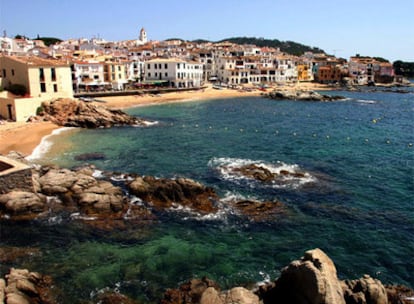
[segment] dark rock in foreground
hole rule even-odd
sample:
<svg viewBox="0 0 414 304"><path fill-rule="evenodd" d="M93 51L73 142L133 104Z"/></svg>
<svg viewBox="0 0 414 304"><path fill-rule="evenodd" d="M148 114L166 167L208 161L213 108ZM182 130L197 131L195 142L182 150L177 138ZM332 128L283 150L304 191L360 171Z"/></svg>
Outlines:
<svg viewBox="0 0 414 304"><path fill-rule="evenodd" d="M272 99L279 100L287 100L310 101L331 101L342 100L346 98L342 96L330 95L321 94L313 91L304 91L300 90L294 91L287 91L275 90L264 95L264 96Z"/></svg>
<svg viewBox="0 0 414 304"><path fill-rule="evenodd" d="M145 121L129 115L122 111L109 109L103 106L84 102L79 100L69 99L58 99L56 100L42 103L42 107L43 111L40 115L58 125L62 126L71 127L94 128L102 127L106 128L114 126L135 125L145 125Z"/></svg>
<svg viewBox="0 0 414 304"><path fill-rule="evenodd" d="M40 274L36 272L30 272L25 269L16 269L12 268L6 276L6 280L0 278L0 303L15 304L28 304L32 303L47 304L51 304L58 303L56 294L55 293L55 289L52 285L52 281L51 277Z"/></svg>

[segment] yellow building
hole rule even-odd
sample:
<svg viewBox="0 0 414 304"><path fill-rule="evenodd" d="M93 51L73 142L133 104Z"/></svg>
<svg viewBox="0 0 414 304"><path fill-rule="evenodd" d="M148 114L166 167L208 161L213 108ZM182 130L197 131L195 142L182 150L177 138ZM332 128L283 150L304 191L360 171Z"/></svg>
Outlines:
<svg viewBox="0 0 414 304"><path fill-rule="evenodd" d="M297 68L297 80L300 81L310 81L311 79L309 70L309 66L306 64L298 64L296 68Z"/></svg>
<svg viewBox="0 0 414 304"><path fill-rule="evenodd" d="M15 96L11 94L2 94L0 97L0 114L3 118L18 121L25 121L31 116L36 114L36 111L43 101L55 98L73 98L73 90L70 65L64 62L56 60L47 59L31 56L0 56L0 85L2 90L8 90L14 85L20 85L26 88L26 96Z"/></svg>
<svg viewBox="0 0 414 304"><path fill-rule="evenodd" d="M122 90L124 89L124 85L128 83L126 67L126 63L124 62L105 62L104 71L104 78L105 82L111 83L114 90Z"/></svg>

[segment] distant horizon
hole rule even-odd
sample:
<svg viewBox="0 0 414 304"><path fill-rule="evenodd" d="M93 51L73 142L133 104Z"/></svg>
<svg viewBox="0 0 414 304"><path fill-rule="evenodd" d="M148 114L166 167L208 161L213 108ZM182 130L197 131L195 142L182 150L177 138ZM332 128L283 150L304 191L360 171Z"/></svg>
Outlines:
<svg viewBox="0 0 414 304"><path fill-rule="evenodd" d="M71 39L100 37L108 41L116 41L137 39L141 28L146 28L148 40L163 40L177 38L189 41L200 39L214 42L233 37L252 37L284 41L292 41L321 49L330 54L347 59L357 54L373 57L381 57L392 62L399 60L414 63L414 40L410 39L412 32L411 14L414 9L414 0L395 0L392 5L386 0L341 0L335 1L315 0L311 3L303 0L259 0L253 3L248 0L212 0L207 3L188 0L179 0L162 3L138 3L132 0L122 0L115 3L103 3L97 0L83 1L76 0L68 1L38 0L34 1L22 0L9 1L0 0L0 32L7 31L8 38L21 35L31 38L39 37L54 37L64 40Z"/></svg>

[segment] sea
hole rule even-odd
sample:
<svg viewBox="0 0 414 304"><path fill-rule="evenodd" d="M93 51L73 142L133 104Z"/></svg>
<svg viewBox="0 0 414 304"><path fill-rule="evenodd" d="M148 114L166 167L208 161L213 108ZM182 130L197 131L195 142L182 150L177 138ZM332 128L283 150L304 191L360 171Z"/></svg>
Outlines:
<svg viewBox="0 0 414 304"><path fill-rule="evenodd" d="M21 224L2 222L0 246L11 246L35 248L34 254L18 261L19 265L1 264L0 271L5 274L12 265L51 275L61 293L61 303L80 303L84 300L91 300L104 291L120 292L144 303L158 303L167 288L174 288L193 278L207 277L214 280L224 289L239 286L253 287L273 280L279 276L282 268L311 249L320 248L334 261L340 279L355 279L367 274L387 284L403 284L414 289L414 89L407 93L391 90L366 88L362 91L336 91L327 93L345 96L346 100L331 102L282 101L256 97L191 101L133 108L126 111L130 114L155 122L147 127L121 127L85 130L64 129L44 140L32 159L36 163L45 164L52 163L71 168L85 164L74 157L86 153L101 153L105 158L91 161L98 171L112 172L114 181L119 181L125 173L171 178L187 177L214 188L221 198L218 213L202 215L185 208L176 207L156 214L157 220L152 223L104 232L82 225L77 221L57 217ZM234 199L283 202L287 211L258 222L240 215L227 204ZM280 179L268 184L239 175L235 169L248 164L257 164L277 173L284 170L301 174Z"/></svg>

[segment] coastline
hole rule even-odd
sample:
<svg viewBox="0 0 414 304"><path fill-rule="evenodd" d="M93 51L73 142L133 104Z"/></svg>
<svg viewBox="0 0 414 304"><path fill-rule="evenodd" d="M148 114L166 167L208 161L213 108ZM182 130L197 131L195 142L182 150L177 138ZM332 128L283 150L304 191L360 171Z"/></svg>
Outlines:
<svg viewBox="0 0 414 304"><path fill-rule="evenodd" d="M248 90L239 90L223 88L224 89L214 89L210 84L207 88L197 91L175 92L158 95L146 95L142 96L134 95L130 96L108 97L99 98L100 101L104 101L104 103L96 102L112 109L125 109L134 107L193 101L198 100L207 100L223 98L230 98L256 96L260 96L263 92L255 88ZM13 150L21 153L26 156L30 156L41 143L44 137L50 135L55 130L61 127L50 122L7 122L0 125L0 154L6 155ZM316 83L294 83L292 84L285 84L281 86L277 86L278 89L285 90L332 90L329 86ZM267 91L271 90L276 87L270 87Z"/></svg>

